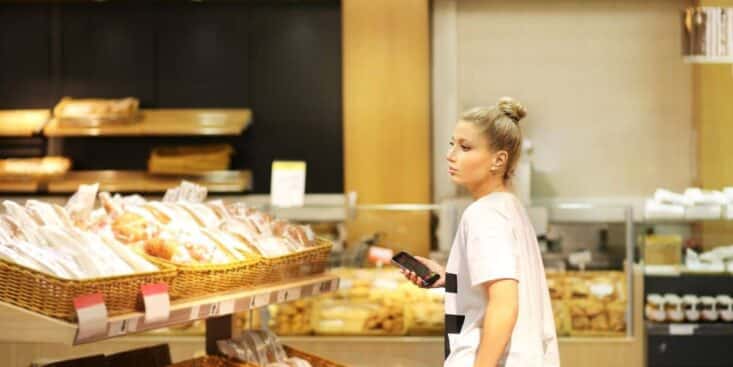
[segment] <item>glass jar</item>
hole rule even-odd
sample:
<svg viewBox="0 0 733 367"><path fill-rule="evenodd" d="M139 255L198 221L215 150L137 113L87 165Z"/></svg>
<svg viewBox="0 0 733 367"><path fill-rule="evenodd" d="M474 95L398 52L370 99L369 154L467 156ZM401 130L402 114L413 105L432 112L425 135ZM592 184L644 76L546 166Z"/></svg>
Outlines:
<svg viewBox="0 0 733 367"><path fill-rule="evenodd" d="M694 295L690 294L683 295L683 308L685 315L685 319L689 322L698 322L701 316L700 309L700 301L698 297Z"/></svg>

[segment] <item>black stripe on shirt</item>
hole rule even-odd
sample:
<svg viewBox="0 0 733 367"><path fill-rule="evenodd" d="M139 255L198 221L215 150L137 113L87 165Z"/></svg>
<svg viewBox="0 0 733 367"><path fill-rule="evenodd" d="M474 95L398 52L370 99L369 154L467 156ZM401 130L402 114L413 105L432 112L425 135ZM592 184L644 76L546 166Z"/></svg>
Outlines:
<svg viewBox="0 0 733 367"><path fill-rule="evenodd" d="M465 321L465 316L461 315L457 315L445 314L445 327L446 333L451 334L459 334Z"/></svg>
<svg viewBox="0 0 733 367"><path fill-rule="evenodd" d="M448 293L457 293L458 288L457 285L457 275L452 273L446 273L445 278L446 276L445 283L445 291Z"/></svg>
<svg viewBox="0 0 733 367"><path fill-rule="evenodd" d="M449 334L459 334L465 321L465 316L459 315L455 315L445 314L445 327L444 344L444 348L445 358L447 359L450 354L450 345Z"/></svg>

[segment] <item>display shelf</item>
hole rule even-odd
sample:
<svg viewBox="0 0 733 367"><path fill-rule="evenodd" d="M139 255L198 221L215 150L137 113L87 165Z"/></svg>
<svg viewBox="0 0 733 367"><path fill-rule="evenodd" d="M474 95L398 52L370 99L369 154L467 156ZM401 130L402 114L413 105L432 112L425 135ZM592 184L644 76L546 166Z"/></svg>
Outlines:
<svg viewBox="0 0 733 367"><path fill-rule="evenodd" d="M151 174L146 171L122 171L105 170L101 171L71 171L61 178L48 181L48 193L65 194L75 192L81 184L88 184L98 182L102 191L119 192L136 192L140 193L157 192L165 192L168 188L175 187L184 179L206 187L209 192L243 192L251 189L252 177L251 171L217 171L193 175L159 175Z"/></svg>
<svg viewBox="0 0 733 367"><path fill-rule="evenodd" d="M44 134L49 137L92 136L187 136L210 135L240 135L248 126L251 122L252 114L250 109L150 109L141 111L142 116L139 121L122 124L112 124L94 127L84 126L62 125L56 119L52 119L43 130Z"/></svg>
<svg viewBox="0 0 733 367"><path fill-rule="evenodd" d="M50 113L48 109L34 109L32 110L6 110L0 111L0 137L29 137L40 132L50 117Z"/></svg>
<svg viewBox="0 0 733 367"><path fill-rule="evenodd" d="M693 56L691 55L689 56L684 56L683 59L684 62L690 64L733 64L733 57L727 56L707 56L697 55Z"/></svg>
<svg viewBox="0 0 733 367"><path fill-rule="evenodd" d="M27 342L46 342L79 345L175 325L203 319L213 319L274 304L293 301L336 290L339 285L339 277L329 274L324 274L288 281L270 284L259 288L221 293L195 299L171 303L170 315L167 321L147 323L143 311L111 317L107 320L106 334L80 339L78 335L78 325L40 315L24 309L0 302L0 325L3 325L4 332L0 336L0 341Z"/></svg>
<svg viewBox="0 0 733 367"><path fill-rule="evenodd" d="M733 324L729 323L680 323L664 324L648 322L646 324L646 330L648 335L663 336L694 336L698 335L719 336L733 336Z"/></svg>

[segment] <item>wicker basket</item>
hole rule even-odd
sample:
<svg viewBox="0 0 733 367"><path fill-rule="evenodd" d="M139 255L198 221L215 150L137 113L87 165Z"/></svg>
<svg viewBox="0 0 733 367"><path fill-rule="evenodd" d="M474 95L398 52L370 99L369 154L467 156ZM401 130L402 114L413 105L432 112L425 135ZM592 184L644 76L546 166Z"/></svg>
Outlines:
<svg viewBox="0 0 733 367"><path fill-rule="evenodd" d="M209 294L237 289L253 287L261 283L264 273L261 267L261 258L257 258L224 264L200 265L192 265L178 264L158 258L145 255L149 260L157 264L172 266L178 271L170 290L171 299L187 299Z"/></svg>
<svg viewBox="0 0 733 367"><path fill-rule="evenodd" d="M102 293L109 316L133 312L140 309L142 305L138 296L141 285L162 282L171 284L176 275L175 268L162 264L158 266L161 271L120 276L81 280L75 280L63 279L9 262L0 259L0 301L4 302L51 317L72 321L76 318L76 314L73 305L73 298L82 295L96 293Z"/></svg>
<svg viewBox="0 0 733 367"><path fill-rule="evenodd" d="M290 357L297 357L305 360L309 362L312 367L345 367L344 365L336 363L332 361L295 349L284 344L285 353Z"/></svg>
<svg viewBox="0 0 733 367"><path fill-rule="evenodd" d="M170 367L257 367L259 366L249 363L241 362L231 359L218 356L205 356L176 363L169 366ZM286 354L290 357L297 357L308 361L312 367L345 367L345 366L317 356L301 351L285 345L284 347Z"/></svg>
<svg viewBox="0 0 733 367"><path fill-rule="evenodd" d="M242 363L236 363L228 359L222 357L216 356L203 356L205 357L200 357L183 361L169 365L168 367L256 367L250 364Z"/></svg>
<svg viewBox="0 0 733 367"><path fill-rule="evenodd" d="M263 258L262 263L265 274L263 282L268 283L277 282L282 280L299 278L304 276L323 273L326 269L328 265L332 243L326 239L318 237L314 246L302 251L282 256L270 258Z"/></svg>

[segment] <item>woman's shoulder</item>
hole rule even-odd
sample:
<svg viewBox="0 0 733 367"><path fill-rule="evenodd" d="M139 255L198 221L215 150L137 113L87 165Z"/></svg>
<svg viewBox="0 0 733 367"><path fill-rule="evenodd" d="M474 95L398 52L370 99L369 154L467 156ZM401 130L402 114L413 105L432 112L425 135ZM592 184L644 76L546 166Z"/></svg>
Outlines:
<svg viewBox="0 0 733 367"><path fill-rule="evenodd" d="M511 209L513 200L515 200L513 194L508 192L495 192L478 199L468 206L464 213L464 217L470 220L474 218L481 219L493 218L506 220L510 218Z"/></svg>

